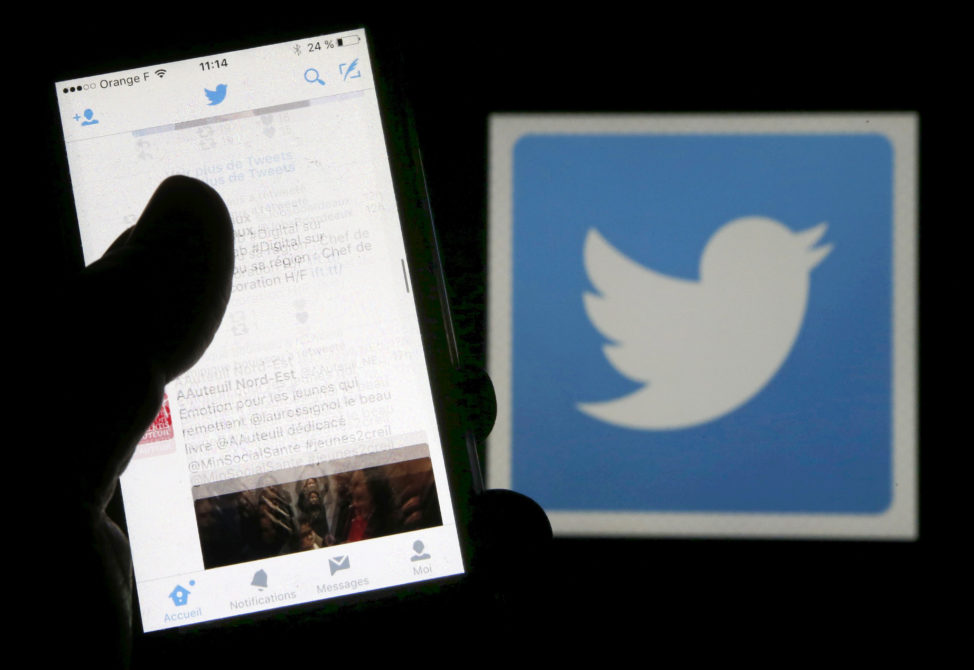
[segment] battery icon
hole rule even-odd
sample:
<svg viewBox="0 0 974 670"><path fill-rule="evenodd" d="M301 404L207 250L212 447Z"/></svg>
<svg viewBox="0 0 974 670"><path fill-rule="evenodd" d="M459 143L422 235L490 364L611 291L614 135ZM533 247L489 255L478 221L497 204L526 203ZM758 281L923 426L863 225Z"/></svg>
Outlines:
<svg viewBox="0 0 974 670"><path fill-rule="evenodd" d="M337 43L339 47L344 46L349 46L357 44L360 42L360 35L350 35L344 37L338 38Z"/></svg>

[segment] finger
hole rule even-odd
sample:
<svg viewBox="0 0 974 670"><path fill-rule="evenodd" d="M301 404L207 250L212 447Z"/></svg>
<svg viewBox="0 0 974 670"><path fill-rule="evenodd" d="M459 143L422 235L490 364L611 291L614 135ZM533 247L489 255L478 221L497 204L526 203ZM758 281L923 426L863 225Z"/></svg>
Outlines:
<svg viewBox="0 0 974 670"><path fill-rule="evenodd" d="M532 499L510 490L491 489L475 497L470 528L471 535L474 540L474 570L497 584L513 584L534 573L527 566L542 570L552 544L552 529L544 510ZM510 547L518 547L520 561L509 561Z"/></svg>
<svg viewBox="0 0 974 670"><path fill-rule="evenodd" d="M120 234L105 253L108 254L123 247L128 241L135 226L133 225Z"/></svg>
<svg viewBox="0 0 974 670"><path fill-rule="evenodd" d="M202 354L212 339L222 319L230 294L233 266L233 231L229 213L217 192L202 182L187 177L173 176L164 181L151 198L137 224L122 235L99 261L86 268L80 282L84 299L94 303L103 311L108 322L131 333L137 330L142 355L159 366L168 381L188 369Z"/></svg>
<svg viewBox="0 0 974 670"><path fill-rule="evenodd" d="M292 528L287 524L283 521L274 517L270 517L271 522L275 525L280 529L288 533L292 533Z"/></svg>
<svg viewBox="0 0 974 670"><path fill-rule="evenodd" d="M282 505L269 498L265 498L261 501L269 512L285 519L290 519L291 517L290 513L285 511Z"/></svg>
<svg viewBox="0 0 974 670"><path fill-rule="evenodd" d="M279 508L281 508L285 506L289 506L288 502L284 500L281 496L274 494L270 493L266 493L262 497L262 499L272 506Z"/></svg>
<svg viewBox="0 0 974 670"><path fill-rule="evenodd" d="M285 512L282 508L269 501L265 501L265 505L267 510L267 513L278 518L287 519L291 516Z"/></svg>
<svg viewBox="0 0 974 670"><path fill-rule="evenodd" d="M226 207L212 188L184 176L167 179L156 191L136 226L126 231L100 260L85 268L64 301L62 318L72 336L63 346L54 348L60 376L80 391L66 409L68 422L81 442L68 455L80 476L80 493L97 501L109 495L144 431L159 410L164 385L200 357L216 331L229 298L233 261L233 230Z"/></svg>
<svg viewBox="0 0 974 670"><path fill-rule="evenodd" d="M406 510L411 508L420 506L421 502L420 498L417 496L413 496L406 500L402 505L402 509Z"/></svg>

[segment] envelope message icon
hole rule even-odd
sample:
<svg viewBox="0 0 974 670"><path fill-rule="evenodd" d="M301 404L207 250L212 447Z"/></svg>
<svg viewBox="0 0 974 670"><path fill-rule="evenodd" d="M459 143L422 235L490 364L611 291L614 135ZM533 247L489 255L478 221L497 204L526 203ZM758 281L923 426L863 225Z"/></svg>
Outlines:
<svg viewBox="0 0 974 670"><path fill-rule="evenodd" d="M342 570L346 570L350 568L350 563L347 555L342 555L340 556L330 557L329 562L330 574L333 575L338 571Z"/></svg>

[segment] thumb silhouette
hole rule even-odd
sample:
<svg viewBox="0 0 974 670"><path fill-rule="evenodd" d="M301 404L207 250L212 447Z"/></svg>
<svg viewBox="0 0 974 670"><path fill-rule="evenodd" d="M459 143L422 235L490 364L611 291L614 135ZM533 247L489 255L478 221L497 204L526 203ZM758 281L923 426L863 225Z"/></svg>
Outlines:
<svg viewBox="0 0 974 670"><path fill-rule="evenodd" d="M101 258L83 270L68 286L62 287L31 345L36 359L49 362L37 376L37 423L52 444L40 443L47 451L27 455L15 470L22 481L40 487L41 495L30 496L36 504L27 542L32 549L31 575L23 601L42 620L52 617L52 605L68 599L78 605L69 621L56 619L60 637L83 645L61 644L45 650L45 661L74 660L79 652L95 667L123 667L128 663L133 621L131 609L131 561L126 537L104 511L141 436L159 411L165 384L191 366L203 354L219 326L229 300L233 268L233 230L226 206L214 189L192 178L177 176L166 179L155 192L136 225L124 232Z"/></svg>
<svg viewBox="0 0 974 670"><path fill-rule="evenodd" d="M151 198L137 224L122 234L101 258L84 269L67 294L67 311L72 313L71 323L83 324L63 364L84 391L77 418L88 447L75 465L95 504L106 502L141 436L159 410L164 385L190 367L205 351L221 322L230 294L233 265L233 232L229 214L219 195L212 188L194 179L178 176L166 179Z"/></svg>

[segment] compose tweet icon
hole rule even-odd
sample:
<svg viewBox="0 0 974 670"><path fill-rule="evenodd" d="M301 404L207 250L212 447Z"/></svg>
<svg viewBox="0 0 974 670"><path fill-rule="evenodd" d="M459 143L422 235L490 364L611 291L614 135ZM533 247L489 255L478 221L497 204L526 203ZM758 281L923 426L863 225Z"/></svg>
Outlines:
<svg viewBox="0 0 974 670"><path fill-rule="evenodd" d="M209 101L207 105L212 106L222 103L226 96L227 92L227 84L220 84L216 86L215 90L204 89L204 94Z"/></svg>
<svg viewBox="0 0 974 670"><path fill-rule="evenodd" d="M908 374L893 375L894 360L910 371L909 331L893 329L914 322L907 301L895 294L914 274L899 268L916 222L896 188L916 188L894 173L915 164L915 119L752 117L592 117L503 115L492 120L489 365L498 393L498 424L489 443L489 485L525 492L543 505L557 532L606 534L823 534L875 531L909 536L915 507L908 465L916 447L910 432L893 430L900 416L909 413Z"/></svg>

